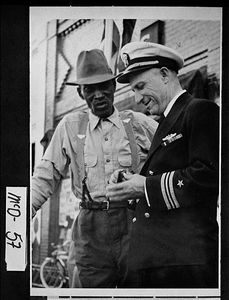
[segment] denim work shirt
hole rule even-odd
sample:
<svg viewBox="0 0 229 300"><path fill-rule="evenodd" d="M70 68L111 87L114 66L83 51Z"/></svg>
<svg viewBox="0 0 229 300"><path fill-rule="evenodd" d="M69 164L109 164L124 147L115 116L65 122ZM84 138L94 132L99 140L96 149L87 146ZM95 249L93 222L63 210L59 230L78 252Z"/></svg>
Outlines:
<svg viewBox="0 0 229 300"><path fill-rule="evenodd" d="M65 177L70 166L72 191L76 197L82 198L82 189L80 172L82 171L82 163L84 163L87 176L87 185L93 201L101 201L105 200L106 186L112 173L117 169L121 169L130 170L132 163L130 144L121 118L117 109L115 108L114 113L105 120L101 119L89 112L89 120L86 131L84 150L84 162L80 162L78 158L77 138L80 122L82 118L83 112L78 112L67 115L61 120L56 129L49 145L41 161L35 170L32 180L32 203L33 215L52 194L55 190L61 178ZM139 161L138 172L139 172L147 156L157 125L156 121L142 113L126 110L125 112L130 119L137 146Z"/></svg>

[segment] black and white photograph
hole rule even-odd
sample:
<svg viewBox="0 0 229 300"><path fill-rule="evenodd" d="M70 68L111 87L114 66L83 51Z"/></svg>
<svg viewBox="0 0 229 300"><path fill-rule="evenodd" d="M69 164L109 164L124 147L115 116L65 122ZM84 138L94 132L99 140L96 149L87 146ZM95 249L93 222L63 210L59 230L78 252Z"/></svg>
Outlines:
<svg viewBox="0 0 229 300"><path fill-rule="evenodd" d="M6 261L20 270L20 263L24 264L25 257L15 255L19 247L23 253L24 237L27 227L26 268L29 279L29 296L31 300L77 299L221 299L222 276L225 272L221 262L228 254L222 239L226 232L222 217L222 209L225 205L222 189L226 177L222 178L223 128L223 58L223 7L91 6L29 6L29 38L27 42L29 58L29 110L28 114L29 184L23 188L6 188ZM21 236L16 226L24 217L25 223ZM24 200L28 198L27 205L21 205ZM21 187L20 183L15 182L15 187Z"/></svg>

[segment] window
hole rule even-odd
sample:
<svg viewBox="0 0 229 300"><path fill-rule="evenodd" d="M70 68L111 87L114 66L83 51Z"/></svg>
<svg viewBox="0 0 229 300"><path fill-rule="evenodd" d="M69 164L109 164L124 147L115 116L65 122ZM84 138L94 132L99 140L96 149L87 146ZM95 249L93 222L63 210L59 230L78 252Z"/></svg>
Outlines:
<svg viewBox="0 0 229 300"><path fill-rule="evenodd" d="M141 37L140 35L141 41L158 43L160 44L164 44L164 22L159 20L150 25L142 30L141 31Z"/></svg>

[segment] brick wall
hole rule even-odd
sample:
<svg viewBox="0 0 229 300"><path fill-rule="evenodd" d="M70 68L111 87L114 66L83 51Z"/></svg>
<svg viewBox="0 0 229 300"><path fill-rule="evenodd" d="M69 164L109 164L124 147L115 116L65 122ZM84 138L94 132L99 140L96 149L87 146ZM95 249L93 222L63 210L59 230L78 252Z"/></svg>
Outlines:
<svg viewBox="0 0 229 300"><path fill-rule="evenodd" d="M219 102L218 98L219 96L220 73L221 31L220 21L209 21L187 20L162 20L164 23L164 35L165 45L174 49L181 53L185 60L185 65L183 69L179 71L179 75L182 75L205 66L207 71L208 93L209 99ZM129 98L130 106L133 100L130 96L131 90L123 89L123 85L117 84L119 90L116 94L116 99L119 108L124 108L128 105L124 102L126 98ZM140 33L142 29L150 25L154 20L138 20L136 24L136 29L134 33L134 41L140 41Z"/></svg>
<svg viewBox="0 0 229 300"><path fill-rule="evenodd" d="M189 71L195 69L197 69L207 64L207 70L208 74L215 74L219 80L220 76L220 21L204 21L182 20L169 20L165 22L165 45L169 46L180 52L186 61L187 64L193 61L197 61L191 64L190 64L181 71L181 74Z"/></svg>

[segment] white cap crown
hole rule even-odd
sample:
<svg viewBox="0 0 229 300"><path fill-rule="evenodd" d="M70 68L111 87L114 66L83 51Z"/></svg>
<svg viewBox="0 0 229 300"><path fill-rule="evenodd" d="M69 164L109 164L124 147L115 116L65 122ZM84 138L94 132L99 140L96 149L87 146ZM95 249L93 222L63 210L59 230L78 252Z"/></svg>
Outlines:
<svg viewBox="0 0 229 300"><path fill-rule="evenodd" d="M178 52L173 49L163 45L155 43L147 42L132 42L125 45L121 50L121 58L126 68L125 71L118 76L117 81L121 83L129 83L128 75L131 73L148 68L156 67L160 67L164 66L177 72L182 68L184 64L184 60L182 56Z"/></svg>

